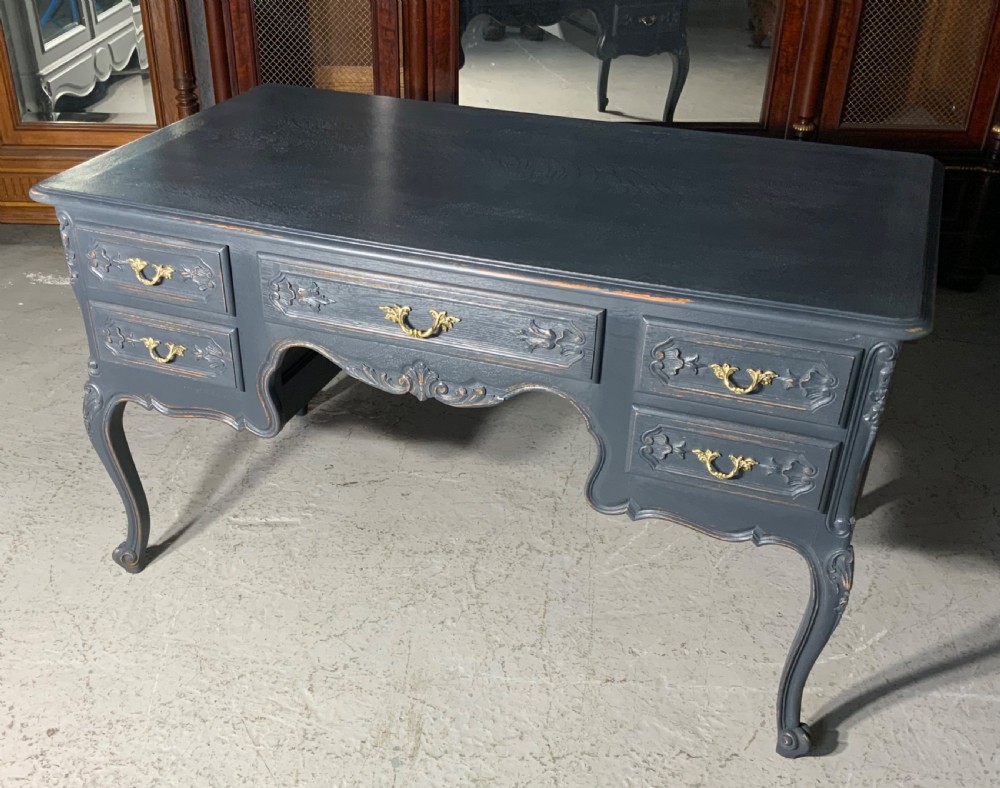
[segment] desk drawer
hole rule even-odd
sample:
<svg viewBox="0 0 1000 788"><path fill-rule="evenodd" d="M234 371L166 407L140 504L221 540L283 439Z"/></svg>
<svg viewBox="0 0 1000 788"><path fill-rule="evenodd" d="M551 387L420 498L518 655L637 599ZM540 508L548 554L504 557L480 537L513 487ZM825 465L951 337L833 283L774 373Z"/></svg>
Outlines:
<svg viewBox="0 0 1000 788"><path fill-rule="evenodd" d="M541 370L550 374L587 379L596 377L603 326L603 310L452 286L442 287L407 278L380 275L340 266L311 264L260 254L265 319L300 325L307 323L377 335L425 350L476 359L485 357L507 365Z"/></svg>
<svg viewBox="0 0 1000 788"><path fill-rule="evenodd" d="M811 422L838 425L842 423L854 374L861 351L818 344L802 344L769 338L708 333L691 326L647 320L638 387L643 392L723 405L733 409L801 419Z"/></svg>
<svg viewBox="0 0 1000 788"><path fill-rule="evenodd" d="M222 246L169 237L134 233L122 230L81 225L76 230L78 247L83 253L88 270L86 277L87 288L99 295L103 291L114 290L162 304L173 304L218 313L231 313L232 309L227 290L228 248Z"/></svg>
<svg viewBox="0 0 1000 788"><path fill-rule="evenodd" d="M768 430L753 429L729 423L695 419L634 407L633 412L629 471L659 479L666 479L715 491L751 497L813 510L821 509L825 504L826 489L835 464L839 443Z"/></svg>
<svg viewBox="0 0 1000 788"><path fill-rule="evenodd" d="M102 304L91 304L90 311L100 356L103 360L145 367L169 375L177 375L231 388L243 388L236 337L236 329L197 321L169 319L157 314Z"/></svg>
<svg viewBox="0 0 1000 788"><path fill-rule="evenodd" d="M676 0L672 2L652 2L641 2L633 4L617 4L614 22L614 36L631 41L640 40L654 40L662 34L677 34L681 32L683 12L683 2Z"/></svg>

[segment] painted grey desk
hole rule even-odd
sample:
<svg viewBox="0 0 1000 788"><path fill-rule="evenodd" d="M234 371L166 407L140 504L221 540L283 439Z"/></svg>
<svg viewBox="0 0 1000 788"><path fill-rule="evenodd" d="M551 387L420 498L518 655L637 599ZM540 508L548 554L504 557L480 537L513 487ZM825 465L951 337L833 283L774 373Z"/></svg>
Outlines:
<svg viewBox="0 0 1000 788"><path fill-rule="evenodd" d="M567 397L578 406L600 450L585 493L600 512L667 519L723 539L790 546L807 561L812 576L808 603L778 690L778 752L795 757L809 750L808 729L799 718L806 676L842 615L851 589L853 511L873 448L900 342L929 331L941 178L932 159L911 155L541 117L289 88L264 86L46 181L33 195L56 206L73 282L84 316L91 360L84 396L85 427L124 501L129 529L113 558L131 573L142 568L149 530L148 506L121 427L127 401L172 416L212 418L271 437L339 370L380 389L459 406L494 406L527 389L544 389Z"/></svg>

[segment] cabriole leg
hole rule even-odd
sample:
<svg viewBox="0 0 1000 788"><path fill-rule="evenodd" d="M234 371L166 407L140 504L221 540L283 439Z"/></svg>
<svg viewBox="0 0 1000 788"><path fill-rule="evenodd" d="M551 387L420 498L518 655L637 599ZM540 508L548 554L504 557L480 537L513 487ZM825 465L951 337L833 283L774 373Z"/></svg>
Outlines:
<svg viewBox="0 0 1000 788"><path fill-rule="evenodd" d="M606 111L609 101L607 93L611 63L611 59L601 59L599 63L598 86L597 84L598 111L602 112Z"/></svg>
<svg viewBox="0 0 1000 788"><path fill-rule="evenodd" d="M801 720L801 707L804 685L815 662L839 623L847 604L853 579L853 550L846 542L821 551L810 548L800 549L809 564L811 583L810 600L786 661L780 682L777 703L778 740L777 751L780 755L791 758L808 754L810 747L809 729Z"/></svg>
<svg viewBox="0 0 1000 788"><path fill-rule="evenodd" d="M106 403L102 394L94 383L87 383L85 387L84 406L84 420L91 442L119 492L125 508L127 520L127 535L125 540L112 554L113 560L129 573L139 572L144 566L149 534L149 512L146 497L133 461L123 428L124 399Z"/></svg>
<svg viewBox="0 0 1000 788"><path fill-rule="evenodd" d="M674 114L688 76L690 62L689 51L686 45L677 51L666 53L670 56L673 65L671 78L664 109L663 122L672 123L674 119Z"/></svg>

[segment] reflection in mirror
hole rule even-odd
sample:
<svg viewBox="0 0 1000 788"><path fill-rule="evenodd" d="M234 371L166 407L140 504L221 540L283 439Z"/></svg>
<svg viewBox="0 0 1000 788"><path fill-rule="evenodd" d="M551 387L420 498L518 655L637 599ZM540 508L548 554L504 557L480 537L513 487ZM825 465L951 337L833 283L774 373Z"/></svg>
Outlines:
<svg viewBox="0 0 1000 788"><path fill-rule="evenodd" d="M156 119L149 76L140 0L4 0L0 5L0 19L4 32L22 118L25 122L58 121L155 125Z"/></svg>
<svg viewBox="0 0 1000 788"><path fill-rule="evenodd" d="M780 15L781 0L459 0L459 28L462 34L459 79L460 104L574 117L629 121L760 122L771 55L771 44Z"/></svg>

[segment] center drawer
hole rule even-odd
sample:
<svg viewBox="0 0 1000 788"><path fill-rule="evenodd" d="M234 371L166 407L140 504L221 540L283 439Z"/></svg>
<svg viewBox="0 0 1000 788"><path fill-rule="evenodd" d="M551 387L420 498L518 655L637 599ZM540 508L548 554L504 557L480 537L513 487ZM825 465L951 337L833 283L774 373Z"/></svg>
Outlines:
<svg viewBox="0 0 1000 788"><path fill-rule="evenodd" d="M589 380L597 377L604 310L453 286L443 287L408 278L375 274L337 265L311 263L260 254L261 282L266 320L296 325L311 324L317 328L328 327L371 334L442 353L478 359L485 357L510 366L539 369L551 374Z"/></svg>

